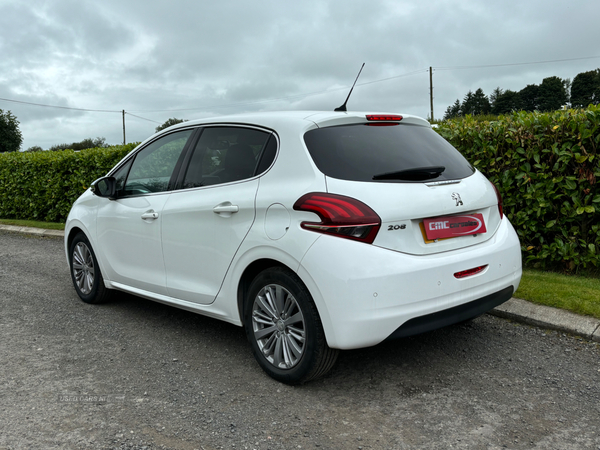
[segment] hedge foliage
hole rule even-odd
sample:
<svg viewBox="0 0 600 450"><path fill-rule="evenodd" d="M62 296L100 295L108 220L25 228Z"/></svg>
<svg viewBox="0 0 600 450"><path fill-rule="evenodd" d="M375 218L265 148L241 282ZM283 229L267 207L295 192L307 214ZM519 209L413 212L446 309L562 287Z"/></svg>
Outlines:
<svg viewBox="0 0 600 450"><path fill-rule="evenodd" d="M490 121L479 121L469 116L439 124L437 131L463 153L465 157L497 186L503 196L505 213L514 225L520 238L525 262L534 267L572 271L593 266L600 266L600 192L597 181L600 176L600 106L591 106L586 109L541 113L519 112Z"/></svg>
<svg viewBox="0 0 600 450"><path fill-rule="evenodd" d="M85 191L94 180L104 175L119 161L138 144L128 144L114 147L88 149L77 152L67 150L48 152L6 153L0 154L0 218L57 222L64 222L74 201Z"/></svg>

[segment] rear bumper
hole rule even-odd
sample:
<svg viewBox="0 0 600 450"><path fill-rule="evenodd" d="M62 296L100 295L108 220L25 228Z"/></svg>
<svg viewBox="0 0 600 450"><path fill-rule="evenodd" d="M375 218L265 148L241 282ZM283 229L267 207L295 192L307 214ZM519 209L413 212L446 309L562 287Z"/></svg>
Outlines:
<svg viewBox="0 0 600 450"><path fill-rule="evenodd" d="M329 346L333 348L346 349L366 347L377 344L388 338L420 333L479 315L508 299L517 288L522 274L520 244L511 223L505 217L493 238L485 242L458 250L423 256L410 255L374 246L329 236L321 236L303 257L298 273L312 294L319 311ZM483 272L466 278L456 279L454 273L484 265L488 266Z"/></svg>
<svg viewBox="0 0 600 450"><path fill-rule="evenodd" d="M479 299L441 311L423 316L413 318L409 320L402 325L387 338L387 340L397 339L427 332L477 317L510 299L514 291L513 287L510 286L502 290Z"/></svg>

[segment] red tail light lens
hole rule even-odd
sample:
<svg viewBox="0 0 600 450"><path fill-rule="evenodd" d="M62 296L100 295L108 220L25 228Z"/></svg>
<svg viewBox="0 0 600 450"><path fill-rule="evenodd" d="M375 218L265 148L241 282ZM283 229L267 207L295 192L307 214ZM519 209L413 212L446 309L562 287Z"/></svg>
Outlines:
<svg viewBox="0 0 600 450"><path fill-rule="evenodd" d="M372 209L365 204L353 198L336 194L320 193L309 193L298 199L293 206L293 210L313 212L319 216L322 222L301 222L301 228L308 230L354 240L371 244L374 240L381 225L381 219Z"/></svg>
<svg viewBox="0 0 600 450"><path fill-rule="evenodd" d="M504 218L503 217L503 202L502 197L499 191L495 185L494 183L491 183L496 193L498 201L498 208L500 216L500 219Z"/></svg>
<svg viewBox="0 0 600 450"><path fill-rule="evenodd" d="M381 121L386 122L395 121L397 122L402 120L404 116L398 115L388 115L368 114L370 115L366 115L367 120L370 121Z"/></svg>
<svg viewBox="0 0 600 450"><path fill-rule="evenodd" d="M488 266L489 265L485 265L462 271L458 272L454 274L454 278L460 279L475 275L484 271Z"/></svg>

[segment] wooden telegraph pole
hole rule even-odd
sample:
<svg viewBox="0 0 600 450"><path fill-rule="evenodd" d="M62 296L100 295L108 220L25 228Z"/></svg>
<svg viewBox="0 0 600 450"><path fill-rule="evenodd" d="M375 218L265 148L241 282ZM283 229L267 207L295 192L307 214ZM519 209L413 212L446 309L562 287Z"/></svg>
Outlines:
<svg viewBox="0 0 600 450"><path fill-rule="evenodd" d="M432 68L430 65L429 69L430 89L430 103L431 117L431 121L435 120L434 119L434 115L433 96L433 87Z"/></svg>
<svg viewBox="0 0 600 450"><path fill-rule="evenodd" d="M126 138L125 121L125 112L126 111L122 110L122 114L123 128L123 145L127 144L126 143Z"/></svg>

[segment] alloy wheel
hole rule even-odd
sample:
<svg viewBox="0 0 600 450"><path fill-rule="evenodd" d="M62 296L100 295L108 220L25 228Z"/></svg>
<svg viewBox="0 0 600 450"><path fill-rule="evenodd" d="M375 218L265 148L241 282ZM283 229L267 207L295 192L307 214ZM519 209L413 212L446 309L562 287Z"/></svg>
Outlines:
<svg viewBox="0 0 600 450"><path fill-rule="evenodd" d="M84 295L88 295L92 290L94 283L94 279L95 273L93 256L87 245L83 242L78 242L74 248L72 262L72 267L74 278L78 288Z"/></svg>
<svg viewBox="0 0 600 450"><path fill-rule="evenodd" d="M252 315L252 321L254 337L260 350L268 362L279 369L289 369L298 364L304 354L306 342L306 326L304 316L294 296L285 288L276 284L270 284L263 287L258 293L254 300Z"/></svg>

